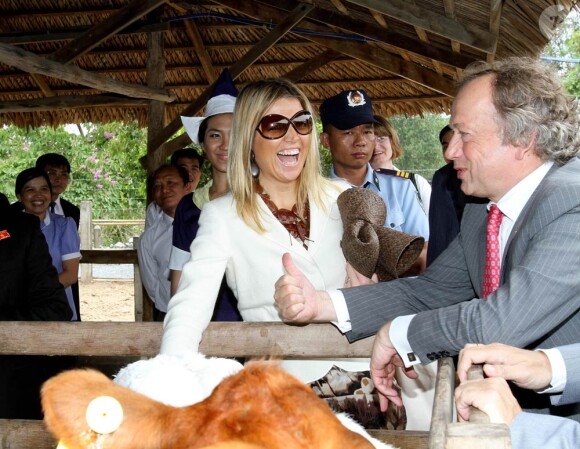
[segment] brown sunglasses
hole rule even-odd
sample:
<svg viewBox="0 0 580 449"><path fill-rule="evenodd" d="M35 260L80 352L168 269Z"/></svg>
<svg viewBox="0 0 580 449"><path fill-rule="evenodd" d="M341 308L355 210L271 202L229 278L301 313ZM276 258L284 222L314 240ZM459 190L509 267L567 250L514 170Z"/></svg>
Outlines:
<svg viewBox="0 0 580 449"><path fill-rule="evenodd" d="M289 118L279 114L270 114L263 117L260 121L256 129L263 138L273 140L281 138L286 135L286 134L291 124L297 133L303 135L307 135L311 133L313 126L313 122L311 113L305 110L303 110L298 112Z"/></svg>

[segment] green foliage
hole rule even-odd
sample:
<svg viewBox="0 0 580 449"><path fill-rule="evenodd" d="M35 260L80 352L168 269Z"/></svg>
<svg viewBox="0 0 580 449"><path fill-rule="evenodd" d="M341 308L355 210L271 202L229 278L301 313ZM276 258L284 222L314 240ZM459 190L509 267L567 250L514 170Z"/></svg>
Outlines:
<svg viewBox="0 0 580 449"><path fill-rule="evenodd" d="M395 127L399 136L404 152L403 156L397 159L394 163L399 169L411 171L421 175L427 179L431 179L435 170L446 164L442 155L439 139L439 132L449 121L448 117L441 115L429 114L425 114L424 117L412 116L414 117L394 116L388 118L389 122Z"/></svg>
<svg viewBox="0 0 580 449"><path fill-rule="evenodd" d="M543 54L547 56L575 59L580 58L580 14L577 10L573 10L562 23L559 28L557 33L545 48ZM576 96L580 96L580 64L572 62L560 62L554 63L558 69L564 85L569 93Z"/></svg>
<svg viewBox="0 0 580 449"><path fill-rule="evenodd" d="M86 125L84 136L71 133L61 126L55 129L44 127L25 130L12 126L0 129L0 170L3 174L0 184L0 188L11 200L15 200L14 189L15 178L20 171L33 165L40 155L50 152L63 154L70 162L72 175L70 184L64 196L75 204L88 200L93 201L93 218L143 218L145 208L145 173L138 161L146 152L146 130L138 128L136 124L127 125L115 123L104 125Z"/></svg>

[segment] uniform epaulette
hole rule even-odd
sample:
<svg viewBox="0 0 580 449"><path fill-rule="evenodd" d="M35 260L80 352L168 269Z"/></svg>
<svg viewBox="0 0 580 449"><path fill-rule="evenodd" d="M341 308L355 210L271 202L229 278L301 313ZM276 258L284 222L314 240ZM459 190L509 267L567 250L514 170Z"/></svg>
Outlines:
<svg viewBox="0 0 580 449"><path fill-rule="evenodd" d="M396 170L380 168L376 170L374 170L378 173L386 175L399 177L407 179L409 179L412 177L412 173L407 171L400 170Z"/></svg>

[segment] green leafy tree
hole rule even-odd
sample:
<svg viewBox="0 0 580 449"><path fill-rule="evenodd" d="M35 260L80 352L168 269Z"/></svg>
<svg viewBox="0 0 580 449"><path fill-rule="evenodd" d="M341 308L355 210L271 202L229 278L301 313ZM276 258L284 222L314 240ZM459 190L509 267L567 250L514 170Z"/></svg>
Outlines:
<svg viewBox="0 0 580 449"><path fill-rule="evenodd" d="M580 58L580 14L577 10L573 10L561 24L558 31L544 49L543 56L555 57L570 60L570 62L562 61L553 63L558 67L563 83L569 93L576 96L580 96L580 63L574 61Z"/></svg>
<svg viewBox="0 0 580 449"><path fill-rule="evenodd" d="M68 132L64 127L51 128L45 127L24 129L13 126L0 129L0 169L3 174L0 187L11 200L15 200L14 188L15 178L21 170L33 166L40 155L50 152L62 154L68 159L71 165L72 178L65 196L76 205L85 200L93 201L93 218L143 218L145 206L145 173L137 160L146 153L146 130L138 128L136 124L127 125L116 123L104 125L88 125L84 136Z"/></svg>
<svg viewBox="0 0 580 449"><path fill-rule="evenodd" d="M393 163L400 169L411 171L419 174L430 180L435 170L436 170L445 164L441 151L441 147L438 136L440 131L449 121L448 117L442 115L430 114L426 114L422 117L416 116L409 117L399 116L389 117L388 120L396 129L405 153Z"/></svg>

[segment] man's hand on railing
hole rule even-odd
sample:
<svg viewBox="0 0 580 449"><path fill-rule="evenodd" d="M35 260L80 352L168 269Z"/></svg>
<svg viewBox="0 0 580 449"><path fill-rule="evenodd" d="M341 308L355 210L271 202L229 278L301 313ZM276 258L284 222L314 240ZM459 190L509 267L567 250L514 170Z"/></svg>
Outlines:
<svg viewBox="0 0 580 449"><path fill-rule="evenodd" d="M509 426L517 414L519 414L522 410L512 393L506 380L499 378L485 378L487 379L465 381L455 390L455 399L459 421L469 421L471 413L471 407L478 409L487 414L491 423L503 423Z"/></svg>
<svg viewBox="0 0 580 449"><path fill-rule="evenodd" d="M522 388L537 390L543 389L550 384L552 377L552 369L548 358L543 352L526 350L513 347L498 343L488 345L474 344L467 344L464 349L460 351L457 372L460 381L464 382L467 378L467 371L472 364L483 364L483 371L487 377L500 377L510 381Z"/></svg>

